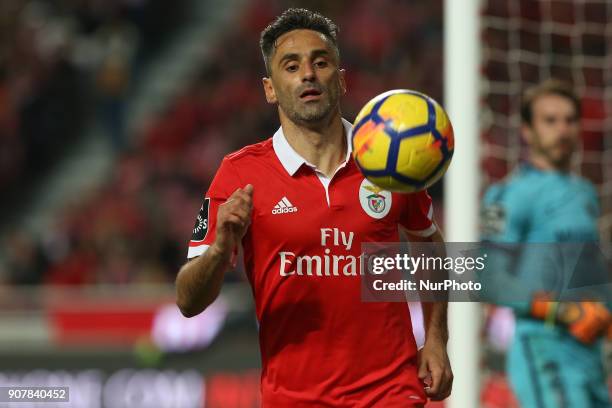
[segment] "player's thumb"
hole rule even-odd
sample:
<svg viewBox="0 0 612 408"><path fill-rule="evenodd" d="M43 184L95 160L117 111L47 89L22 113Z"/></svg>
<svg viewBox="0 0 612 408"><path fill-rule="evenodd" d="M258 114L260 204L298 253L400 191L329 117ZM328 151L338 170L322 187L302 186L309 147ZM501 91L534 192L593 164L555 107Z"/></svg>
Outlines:
<svg viewBox="0 0 612 408"><path fill-rule="evenodd" d="M422 361L419 364L419 380L423 380L427 378L429 375L429 371L427 368L427 363Z"/></svg>
<svg viewBox="0 0 612 408"><path fill-rule="evenodd" d="M244 187L243 192L244 190L247 194L252 195L253 193L254 188L252 184L248 184Z"/></svg>
<svg viewBox="0 0 612 408"><path fill-rule="evenodd" d="M430 375L427 362L425 359L420 359L419 363L418 374L418 378L421 380L425 380Z"/></svg>
<svg viewBox="0 0 612 408"><path fill-rule="evenodd" d="M418 377L421 381L425 382L426 380L430 378L429 370L428 369L426 364L424 363L420 365L418 373Z"/></svg>

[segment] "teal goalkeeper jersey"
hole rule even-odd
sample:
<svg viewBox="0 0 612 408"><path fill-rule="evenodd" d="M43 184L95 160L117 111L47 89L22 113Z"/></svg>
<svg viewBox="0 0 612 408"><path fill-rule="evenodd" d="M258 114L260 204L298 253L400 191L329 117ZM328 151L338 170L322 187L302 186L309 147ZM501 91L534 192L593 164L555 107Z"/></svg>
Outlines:
<svg viewBox="0 0 612 408"><path fill-rule="evenodd" d="M599 207L597 193L591 184L584 179L572 174L539 170L530 165L523 164L507 180L493 185L486 191L483 200L483 239L497 242L516 243L594 242L598 240L597 220L599 216Z"/></svg>
<svg viewBox="0 0 612 408"><path fill-rule="evenodd" d="M519 244L517 253L510 257L502 256L501 270L507 263L517 262L520 266L507 269L516 275L505 281L493 267L493 288L502 290L495 293L495 299L502 299L504 293L512 293L512 297L523 301L492 301L513 308L516 318L515 333L506 358L507 371L514 390L523 407L561 407L610 408L605 370L602 361L603 337L590 344L581 343L570 334L564 326L551 324L530 317L530 296L538 286L543 289L553 288L550 277L563 275L554 265L564 265L559 260L572 258L572 248L582 247L581 243L597 241L599 209L596 191L589 182L575 175L549 171L541 171L529 165L521 165L503 182L492 185L484 194L482 210L482 240L495 243L491 247L505 247L496 243ZM586 262L587 275L595 269L590 262ZM575 268L573 274L584 275L585 269Z"/></svg>
<svg viewBox="0 0 612 408"><path fill-rule="evenodd" d="M597 220L599 215L598 197L594 187L586 180L576 175L552 171L541 171L528 164L522 164L507 179L490 187L484 195L482 210L482 240L491 242L531 244L542 243L569 243L596 242L598 238ZM529 280L530 284L543 290L555 287L546 279L558 272L548 264L538 267L545 257L540 255L545 246L529 245L522 245L523 259L525 252L533 253L527 265L516 269L520 275L517 279ZM520 317L528 315L530 305L526 302L499 302L514 309L520 322ZM525 324L534 323L536 327L542 324L525 318ZM540 279L539 286L533 279Z"/></svg>

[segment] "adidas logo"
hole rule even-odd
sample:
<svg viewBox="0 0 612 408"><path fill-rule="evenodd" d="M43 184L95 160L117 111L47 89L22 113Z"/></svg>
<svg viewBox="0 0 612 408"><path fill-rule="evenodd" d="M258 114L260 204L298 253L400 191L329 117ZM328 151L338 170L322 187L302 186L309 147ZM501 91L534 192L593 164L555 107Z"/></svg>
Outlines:
<svg viewBox="0 0 612 408"><path fill-rule="evenodd" d="M297 207L293 206L289 200L285 197L283 197L275 206L272 211L272 214L280 214L297 212L298 211Z"/></svg>

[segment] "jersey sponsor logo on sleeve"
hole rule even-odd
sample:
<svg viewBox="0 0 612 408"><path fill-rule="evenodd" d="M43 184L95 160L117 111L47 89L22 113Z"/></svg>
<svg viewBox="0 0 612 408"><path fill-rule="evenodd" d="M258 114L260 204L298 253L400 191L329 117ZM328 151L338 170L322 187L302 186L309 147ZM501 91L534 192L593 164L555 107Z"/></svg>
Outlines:
<svg viewBox="0 0 612 408"><path fill-rule="evenodd" d="M371 217L376 219L380 219L386 216L390 212L392 201L392 194L388 191L381 189L366 179L364 179L360 185L359 194L359 201L364 211Z"/></svg>
<svg viewBox="0 0 612 408"><path fill-rule="evenodd" d="M298 211L297 207L296 207L284 196L274 207L272 210L272 214L276 215L279 214L293 213Z"/></svg>
<svg viewBox="0 0 612 408"><path fill-rule="evenodd" d="M191 241L203 241L207 235L209 223L209 210L210 198L205 198L204 202L198 214L194 227Z"/></svg>
<svg viewBox="0 0 612 408"><path fill-rule="evenodd" d="M505 228L506 220L506 213L504 207L498 204L493 204L482 208L481 213L481 232L483 236L499 234L503 232Z"/></svg>

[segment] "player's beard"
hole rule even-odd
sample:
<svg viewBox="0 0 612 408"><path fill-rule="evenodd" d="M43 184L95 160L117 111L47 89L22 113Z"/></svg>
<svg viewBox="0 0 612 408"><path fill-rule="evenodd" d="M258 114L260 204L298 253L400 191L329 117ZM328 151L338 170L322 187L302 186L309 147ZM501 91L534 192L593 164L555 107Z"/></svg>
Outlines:
<svg viewBox="0 0 612 408"><path fill-rule="evenodd" d="M534 146L536 153L545 158L545 159L557 169L568 169L571 163L572 156L576 149L576 144L573 142L566 139L547 145L543 144L541 139L537 134L534 140Z"/></svg>
<svg viewBox="0 0 612 408"><path fill-rule="evenodd" d="M338 106L340 92L338 86L327 87L319 84L309 84L301 87L292 95L285 95L279 98L279 103L280 107L292 122L307 125L313 125L321 123L328 119L332 113ZM304 90L310 88L317 89L321 94L320 99L315 101L302 101L300 97Z"/></svg>

